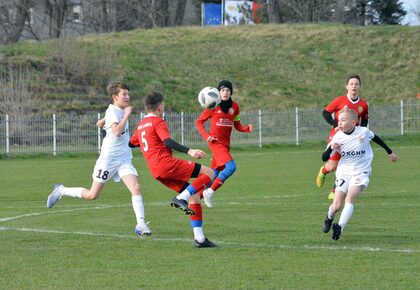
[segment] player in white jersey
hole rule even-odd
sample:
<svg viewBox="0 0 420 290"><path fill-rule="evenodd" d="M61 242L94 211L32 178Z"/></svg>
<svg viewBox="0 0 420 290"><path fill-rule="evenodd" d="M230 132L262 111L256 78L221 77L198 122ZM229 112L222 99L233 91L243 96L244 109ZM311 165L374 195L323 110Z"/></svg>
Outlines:
<svg viewBox="0 0 420 290"><path fill-rule="evenodd" d="M371 163L373 159L373 153L370 144L371 140L384 148L389 155L391 161L396 163L397 157L381 138L365 127L356 126L358 118L357 113L353 110L346 108L339 112L338 119L339 130L333 137L322 157L323 161L328 160L335 152L339 152L341 155L336 172L336 188L333 202L329 208L328 213L323 225L323 232L328 233L332 226L333 230L332 239L338 240L344 228L350 219L354 209L354 203L357 197L369 184L369 177L371 173ZM332 225L333 219L342 206L344 200L344 207L340 216L339 222Z"/></svg>
<svg viewBox="0 0 420 290"><path fill-rule="evenodd" d="M135 233L139 235L150 235L152 232L145 222L145 218L144 209L140 186L137 179L138 174L131 162L132 156L131 148L128 145L131 137L128 130L128 119L133 109L129 105L129 87L125 84L121 82L111 82L107 89L112 101L105 113L105 117L99 121L97 125L104 128L106 132L101 149L100 155L96 162L92 176L93 181L90 189L79 187L66 187L60 184L56 185L52 193L48 196L47 203L47 208L52 208L62 196L69 196L75 198L81 198L91 200L98 198L107 181L112 178L116 182L122 180L132 195L132 203L136 218L136 222Z"/></svg>

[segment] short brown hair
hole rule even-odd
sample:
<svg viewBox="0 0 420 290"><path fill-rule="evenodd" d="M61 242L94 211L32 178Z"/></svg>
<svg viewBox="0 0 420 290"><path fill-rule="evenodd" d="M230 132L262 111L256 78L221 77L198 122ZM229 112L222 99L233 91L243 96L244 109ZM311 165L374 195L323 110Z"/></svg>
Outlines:
<svg viewBox="0 0 420 290"><path fill-rule="evenodd" d="M120 81L112 81L108 84L107 88L107 92L108 94L111 98L111 102L113 101L112 97L113 95L117 95L122 89L125 90L130 91L130 89L128 85Z"/></svg>
<svg viewBox="0 0 420 290"><path fill-rule="evenodd" d="M158 107L164 100L164 99L163 95L157 92L152 92L144 97L143 100L144 105L146 112L152 112L156 111Z"/></svg>
<svg viewBox="0 0 420 290"><path fill-rule="evenodd" d="M359 75L355 74L351 74L353 75L350 75L347 77L346 84L348 84L350 80L354 78L357 79L358 79L360 85L362 85L361 79Z"/></svg>

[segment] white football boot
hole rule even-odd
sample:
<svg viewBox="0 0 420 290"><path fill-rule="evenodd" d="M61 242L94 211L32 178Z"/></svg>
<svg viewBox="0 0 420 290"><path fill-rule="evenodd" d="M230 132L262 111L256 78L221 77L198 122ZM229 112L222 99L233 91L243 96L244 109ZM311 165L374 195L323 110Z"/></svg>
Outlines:
<svg viewBox="0 0 420 290"><path fill-rule="evenodd" d="M52 192L48 197L47 202L47 206L48 208L52 208L58 201L62 196L61 190L64 186L60 184L56 184L53 191Z"/></svg>
<svg viewBox="0 0 420 290"><path fill-rule="evenodd" d="M140 235L146 235L148 236L152 234L152 230L148 227L146 223L145 224L139 225L138 224L135 228L135 234Z"/></svg>
<svg viewBox="0 0 420 290"><path fill-rule="evenodd" d="M209 208L213 208L213 195L214 191L210 188L208 188L203 191L203 195L204 201L207 207Z"/></svg>

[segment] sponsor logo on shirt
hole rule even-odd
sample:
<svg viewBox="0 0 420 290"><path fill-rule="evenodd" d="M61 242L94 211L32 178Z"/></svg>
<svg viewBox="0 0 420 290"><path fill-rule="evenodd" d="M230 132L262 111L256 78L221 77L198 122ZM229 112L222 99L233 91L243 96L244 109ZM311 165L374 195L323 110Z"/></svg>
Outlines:
<svg viewBox="0 0 420 290"><path fill-rule="evenodd" d="M231 120L227 119L220 118L216 123L216 126L231 127L233 126L233 122Z"/></svg>
<svg viewBox="0 0 420 290"><path fill-rule="evenodd" d="M366 150L356 151L352 150L354 151L342 151L341 154L342 157L349 156L364 156L366 152L364 151Z"/></svg>

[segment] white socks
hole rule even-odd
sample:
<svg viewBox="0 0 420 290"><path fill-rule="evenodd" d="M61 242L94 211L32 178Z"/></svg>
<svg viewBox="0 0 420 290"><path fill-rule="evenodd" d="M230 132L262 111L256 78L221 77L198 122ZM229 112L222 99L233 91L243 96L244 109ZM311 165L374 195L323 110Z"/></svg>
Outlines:
<svg viewBox="0 0 420 290"><path fill-rule="evenodd" d="M80 187L65 187L63 186L62 190L61 188L62 195L69 196L75 198L82 198L82 193L84 188Z"/></svg>
<svg viewBox="0 0 420 290"><path fill-rule="evenodd" d="M188 201L191 195L190 194L188 191L188 190L185 189L185 190L176 196L176 198L180 200L181 199L186 200L184 201Z"/></svg>
<svg viewBox="0 0 420 290"><path fill-rule="evenodd" d="M332 204L331 204L328 211L327 217L331 220L333 220L335 216L335 213L331 210Z"/></svg>
<svg viewBox="0 0 420 290"><path fill-rule="evenodd" d="M345 205L342 211L340 216L339 223L338 223L341 227L342 229L342 231L350 219L352 215L354 208L354 204L350 203L345 203Z"/></svg>
<svg viewBox="0 0 420 290"><path fill-rule="evenodd" d="M202 227L193 227L194 237L194 239L198 241L200 243L204 242L205 239Z"/></svg>
<svg viewBox="0 0 420 290"><path fill-rule="evenodd" d="M132 204L134 212L136 217L137 225L140 225L145 224L145 219L144 208L142 199L142 195L135 195L137 196L132 196Z"/></svg>

